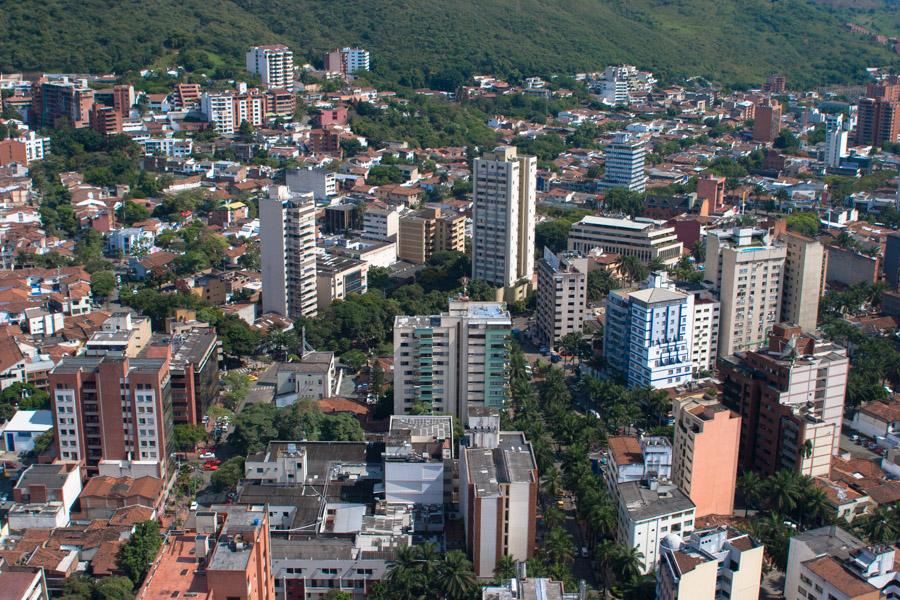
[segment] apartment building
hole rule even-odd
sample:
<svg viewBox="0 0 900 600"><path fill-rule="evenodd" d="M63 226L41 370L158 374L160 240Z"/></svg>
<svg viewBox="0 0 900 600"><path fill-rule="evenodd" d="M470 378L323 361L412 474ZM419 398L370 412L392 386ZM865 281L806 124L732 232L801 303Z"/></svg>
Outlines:
<svg viewBox="0 0 900 600"><path fill-rule="evenodd" d="M694 531L683 539L676 534L670 534L662 541L660 564L657 576L657 600L757 600L760 596L764 547L744 533L724 526Z"/></svg>
<svg viewBox="0 0 900 600"><path fill-rule="evenodd" d="M149 317L139 316L127 311L117 311L109 316L102 324L99 331L94 332L85 344L85 353L89 355L103 355L107 353L112 353L131 358L137 358L150 342L152 337L151 321Z"/></svg>
<svg viewBox="0 0 900 600"><path fill-rule="evenodd" d="M672 448L668 440L662 437L640 437L621 436L609 438L605 477L609 493L617 507L617 527L616 535L618 543L637 549L642 555L641 574L653 573L659 562L661 541L671 534L684 535L694 530L694 506L690 499L671 482Z"/></svg>
<svg viewBox="0 0 900 600"><path fill-rule="evenodd" d="M696 507L696 517L732 514L737 475L741 427L741 417L717 401L700 398L689 398L675 403L675 411L673 465L673 481L689 497Z"/></svg>
<svg viewBox="0 0 900 600"><path fill-rule="evenodd" d="M266 95L258 90L254 89L241 92L230 91L214 93L203 92L200 101L200 110L219 135L233 135L238 131L242 123L246 122L255 127L259 127L265 124L268 111L268 100Z"/></svg>
<svg viewBox="0 0 900 600"><path fill-rule="evenodd" d="M460 214L443 213L441 207L432 205L398 216L397 252L399 260L404 260L417 264L424 264L435 252L448 251L465 252L465 216Z"/></svg>
<svg viewBox="0 0 900 600"><path fill-rule="evenodd" d="M866 97L859 99L857 114L856 145L866 145L881 146L885 141L896 142L900 133L900 77L893 76L883 81L867 84Z"/></svg>
<svg viewBox="0 0 900 600"><path fill-rule="evenodd" d="M265 233L261 236L262 290L262 300L263 312L272 312L292 318L316 316L317 311L316 240L315 205L313 192L293 193L285 186L274 186L270 189L268 198L261 199L259 204L260 228Z"/></svg>
<svg viewBox="0 0 900 600"><path fill-rule="evenodd" d="M87 84L86 80L70 80L67 76L58 79L40 82L40 85L35 85L32 101L32 111L38 128L52 128L57 126L63 118L74 128L86 127L90 125L90 114L94 101L94 92Z"/></svg>
<svg viewBox="0 0 900 600"><path fill-rule="evenodd" d="M286 46L278 44L252 47L246 55L246 67L249 72L259 75L261 83L268 89L280 89L293 91L293 73L294 67L292 51Z"/></svg>
<svg viewBox="0 0 900 600"><path fill-rule="evenodd" d="M463 516L467 549L477 577L488 578L493 576L498 559L503 556L509 556L519 561L525 561L532 557L535 549L537 499L539 482L536 460L531 444L521 432L500 432L500 417L496 410L471 411L468 417L471 445L461 449L459 463L460 512Z"/></svg>
<svg viewBox="0 0 900 600"><path fill-rule="evenodd" d="M626 377L630 386L648 386L658 389L675 387L691 380L693 375L692 350L692 327L694 319L693 295L677 291L664 273L652 273L645 289L636 291L620 290L611 291L606 301L606 324L604 332L604 355L610 367Z"/></svg>
<svg viewBox="0 0 900 600"><path fill-rule="evenodd" d="M173 448L171 444L173 423L169 357L140 359L108 355L100 356L66 357L52 370L49 378L58 458L65 462L80 462L95 472L101 460L132 460L155 465L157 476L162 477L166 471L166 460Z"/></svg>
<svg viewBox="0 0 900 600"><path fill-rule="evenodd" d="M664 226L662 221L643 219L636 220L593 216L585 216L571 227L568 239L568 250L587 256L593 249L599 249L606 253L624 256L635 256L645 264L657 259L667 266L674 266L681 257L683 245L677 238L674 227Z"/></svg>
<svg viewBox="0 0 900 600"><path fill-rule="evenodd" d="M365 206L365 211L363 215L363 236L367 238L381 240L395 240L399 230L399 223L400 215L399 208L395 206L383 204L370 203Z"/></svg>
<svg viewBox="0 0 900 600"><path fill-rule="evenodd" d="M838 454L849 363L845 349L802 332L798 326L781 324L774 326L768 349L754 352L741 352L720 359L720 378L722 382L722 403L742 416L740 458L743 468L752 469L762 474L772 474L781 469L791 469L805 475L829 477L832 455Z"/></svg>
<svg viewBox="0 0 900 600"><path fill-rule="evenodd" d="M472 407L502 408L508 396L508 344L511 333L511 316L502 303L456 301L450 301L448 313L430 316L397 316L394 325L394 414L408 414L416 404L426 405L433 414L451 414L464 421Z"/></svg>
<svg viewBox="0 0 900 600"><path fill-rule="evenodd" d="M422 507L449 505L453 503L453 483L454 461L453 421L451 416L417 415L393 415L390 420L389 431L386 437L384 460L385 482L385 501L389 503L410 504Z"/></svg>
<svg viewBox="0 0 900 600"><path fill-rule="evenodd" d="M511 288L521 279L530 280L534 269L534 247L536 184L536 158L532 156L519 156L515 147L502 145L491 152L485 152L481 159L475 159L473 167L473 279L483 280L498 287Z"/></svg>
<svg viewBox="0 0 900 600"><path fill-rule="evenodd" d="M774 142L781 130L781 123L782 109L780 103L776 101L771 101L763 104L758 104L755 109L753 133L753 140L758 142L767 143Z"/></svg>
<svg viewBox="0 0 900 600"><path fill-rule="evenodd" d="M325 56L325 72L344 75L352 74L358 71L370 71L370 53L362 48L357 48L345 47L329 51Z"/></svg>
<svg viewBox="0 0 900 600"><path fill-rule="evenodd" d="M696 191L698 200L707 202L708 214L712 213L724 208L724 202L726 178L712 175L708 175L703 177L698 178Z"/></svg>
<svg viewBox="0 0 900 600"><path fill-rule="evenodd" d="M847 150L849 134L851 127L851 119L845 119L842 113L825 115L825 144L823 160L826 167L831 168L838 168L843 160L849 155Z"/></svg>
<svg viewBox="0 0 900 600"><path fill-rule="evenodd" d="M702 285L695 285L683 282L678 285L677 290L693 296L693 316L691 346L691 359L694 376L715 372L717 362L721 306L714 293Z"/></svg>
<svg viewBox="0 0 900 600"><path fill-rule="evenodd" d="M561 339L568 334L582 331L586 312L588 259L569 254L555 255L546 247L543 258L539 261L537 270L538 278L535 319L536 330L540 342L550 348L555 348Z"/></svg>
<svg viewBox="0 0 900 600"><path fill-rule="evenodd" d="M720 334L718 346L719 356L728 356L738 351L753 350L766 344L768 332L781 317L783 281L787 249L784 244L770 242L768 231L736 227L732 230L716 230L708 232L704 278L718 292L720 304Z"/></svg>
<svg viewBox="0 0 900 600"><path fill-rule="evenodd" d="M646 190L646 185L648 178L645 172L646 141L640 137L626 133L619 133L614 137L614 141L605 148L605 167L604 178L597 184L601 189L622 188L635 192L642 193Z"/></svg>
<svg viewBox="0 0 900 600"><path fill-rule="evenodd" d="M334 302L345 299L350 293L364 294L367 290L367 275L369 266L366 262L342 256L328 254L318 255L316 262L317 294L317 306L320 311L324 310Z"/></svg>
<svg viewBox="0 0 900 600"><path fill-rule="evenodd" d="M785 581L784 600L877 600L885 598L896 598L900 593L900 572L895 565L895 548L889 545L881 546L870 546L846 531L836 526L828 526L795 534L790 539Z"/></svg>
<svg viewBox="0 0 900 600"><path fill-rule="evenodd" d="M779 238L786 248L782 298L781 321L799 325L804 332L815 332L817 324L819 301L824 294L827 269L827 253L822 243L794 232L787 232Z"/></svg>
<svg viewBox="0 0 900 600"><path fill-rule="evenodd" d="M91 128L102 135L108 135L117 134L122 132L122 115L112 107L98 104L94 104L91 108L89 118Z"/></svg>
<svg viewBox="0 0 900 600"><path fill-rule="evenodd" d="M299 193L312 192L317 202L325 202L338 194L335 174L324 169L312 167L286 169L286 184L292 192Z"/></svg>

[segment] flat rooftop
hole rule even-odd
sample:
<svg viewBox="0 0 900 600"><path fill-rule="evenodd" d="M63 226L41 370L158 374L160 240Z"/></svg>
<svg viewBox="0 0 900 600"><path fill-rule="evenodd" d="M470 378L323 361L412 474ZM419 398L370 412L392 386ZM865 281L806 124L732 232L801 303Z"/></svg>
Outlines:
<svg viewBox="0 0 900 600"><path fill-rule="evenodd" d="M675 513L692 510L695 508L690 499L674 485L666 485L660 484L657 490L651 490L646 482L632 481L618 484L619 493L632 520L641 521Z"/></svg>
<svg viewBox="0 0 900 600"><path fill-rule="evenodd" d="M592 226L639 231L654 227L653 223L645 222L639 222L629 219L615 218L587 215L578 223Z"/></svg>
<svg viewBox="0 0 900 600"><path fill-rule="evenodd" d="M151 568L143 586L138 592L135 600L172 600L178 598L192 598L196 600L209 600L212 593L208 590L205 573L198 573L199 562L196 552L196 534L183 534L169 538L162 548L158 560Z"/></svg>
<svg viewBox="0 0 900 600"><path fill-rule="evenodd" d="M122 361L127 360L129 367L129 372L135 372L158 373L165 362L165 359L147 358L125 358L106 355L100 356L90 356L66 357L54 368L53 373L73 374L80 372L92 372L97 370L104 360L113 361Z"/></svg>
<svg viewBox="0 0 900 600"><path fill-rule="evenodd" d="M500 495L500 483L530 483L535 481L536 464L531 445L521 432L501 432L499 448L469 448L465 450L469 479L474 484L477 496L489 497Z"/></svg>

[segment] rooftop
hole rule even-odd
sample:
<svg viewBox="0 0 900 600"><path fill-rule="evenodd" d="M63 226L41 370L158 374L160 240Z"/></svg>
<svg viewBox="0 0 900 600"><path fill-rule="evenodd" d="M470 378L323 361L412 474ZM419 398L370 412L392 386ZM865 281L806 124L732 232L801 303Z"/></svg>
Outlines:
<svg viewBox="0 0 900 600"><path fill-rule="evenodd" d="M643 454L640 442L635 436L617 436L608 438L608 445L609 451L616 465L618 466L643 463Z"/></svg>
<svg viewBox="0 0 900 600"><path fill-rule="evenodd" d="M500 483L530 483L536 481L536 463L531 446L522 432L500 432L499 448L466 448L465 453L468 468L469 480L475 485L476 496L487 497L500 495Z"/></svg>
<svg viewBox="0 0 900 600"><path fill-rule="evenodd" d="M647 222L639 222L629 219L603 217L589 215L584 217L579 223L592 226L625 229L637 231L641 231L653 227L653 223Z"/></svg>
<svg viewBox="0 0 900 600"><path fill-rule="evenodd" d="M205 573L199 571L200 562L196 552L196 533L168 537L155 563L138 593L135 600L171 600L175 598L192 598L196 600L208 600L211 596L207 586Z"/></svg>
<svg viewBox="0 0 900 600"><path fill-rule="evenodd" d="M659 483L656 489L652 489L647 482L632 481L618 484L618 489L630 517L634 521L641 521L684 511L693 511L694 505L689 498L674 485Z"/></svg>
<svg viewBox="0 0 900 600"><path fill-rule="evenodd" d="M850 598L878 592L877 588L848 571L839 560L831 556L824 556L803 563L807 568Z"/></svg>
<svg viewBox="0 0 900 600"><path fill-rule="evenodd" d="M3 428L4 431L21 432L45 432L53 427L52 411L48 410L26 411L28 410L18 410Z"/></svg>

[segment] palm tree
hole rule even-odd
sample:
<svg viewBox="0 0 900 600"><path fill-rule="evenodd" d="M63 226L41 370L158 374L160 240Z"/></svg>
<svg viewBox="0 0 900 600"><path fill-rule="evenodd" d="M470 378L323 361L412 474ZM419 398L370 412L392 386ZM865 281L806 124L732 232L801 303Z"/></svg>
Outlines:
<svg viewBox="0 0 900 600"><path fill-rule="evenodd" d="M824 490L817 487L811 481L803 491L802 498L797 515L801 526L810 527L817 527L823 525L834 511Z"/></svg>
<svg viewBox="0 0 900 600"><path fill-rule="evenodd" d="M606 500L591 505L586 519L589 529L589 533L591 537L592 547L596 544L597 537L609 537L615 529L617 521L617 514L616 509L610 501Z"/></svg>
<svg viewBox="0 0 900 600"><path fill-rule="evenodd" d="M755 472L751 471L746 471L738 480L737 485L744 498L745 506L745 519L747 516L749 508L758 509L763 492L763 482Z"/></svg>
<svg viewBox="0 0 900 600"><path fill-rule="evenodd" d="M621 576L623 581L632 581L640 576L644 558L641 552L635 547L619 545L617 554L614 563L618 572Z"/></svg>
<svg viewBox="0 0 900 600"><path fill-rule="evenodd" d="M502 583L516 577L517 571L517 561L512 556L506 555L502 555L497 562L494 571L494 577L497 584Z"/></svg>
<svg viewBox="0 0 900 600"><path fill-rule="evenodd" d="M544 472L543 481L544 492L551 498L555 498L558 494L560 490L560 474L557 468L555 466Z"/></svg>
<svg viewBox="0 0 900 600"><path fill-rule="evenodd" d="M651 259L648 263L647 268L650 272L657 272L666 270L666 264L658 257L656 257Z"/></svg>
<svg viewBox="0 0 900 600"><path fill-rule="evenodd" d="M402 597L414 598L418 596L420 591L425 588L426 581L418 560L418 552L415 547L408 546L398 549L394 560L387 573L386 580L392 590Z"/></svg>
<svg viewBox="0 0 900 600"><path fill-rule="evenodd" d="M647 269L636 256L624 256L619 260L618 269L624 280L631 283L645 279L647 276Z"/></svg>
<svg viewBox="0 0 900 600"><path fill-rule="evenodd" d="M462 600L470 598L477 588L477 580L471 563L463 552L456 550L446 553L440 562L433 583L447 600Z"/></svg>
<svg viewBox="0 0 900 600"><path fill-rule="evenodd" d="M800 500L802 491L799 478L795 472L787 469L782 469L767 480L765 487L767 494L769 506L777 513L783 516L792 514Z"/></svg>
<svg viewBox="0 0 900 600"><path fill-rule="evenodd" d="M895 513L899 508L882 505L877 508L869 515L862 520L860 530L870 543L886 543L895 541L900 535L900 528L898 528L898 518Z"/></svg>
<svg viewBox="0 0 900 600"><path fill-rule="evenodd" d="M544 542L544 552L548 559L548 562L563 565L570 565L574 559L574 548L571 537L562 527L556 527L551 529Z"/></svg>
<svg viewBox="0 0 900 600"><path fill-rule="evenodd" d="M618 554L617 550L618 546L614 541L608 539L602 541L596 547L594 552L595 560L599 578L601 582L601 598L606 598L608 589L612 586L613 580L613 572L615 565L615 561Z"/></svg>

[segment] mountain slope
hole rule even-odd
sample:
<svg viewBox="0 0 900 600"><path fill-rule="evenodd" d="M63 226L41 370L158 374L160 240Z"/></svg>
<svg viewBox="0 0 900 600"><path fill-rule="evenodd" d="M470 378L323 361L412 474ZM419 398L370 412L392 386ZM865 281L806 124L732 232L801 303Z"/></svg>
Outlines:
<svg viewBox="0 0 900 600"><path fill-rule="evenodd" d="M898 58L883 48L846 32L840 12L830 11L808 0L431 0L218 0L212 3L199 0L109 1L46 0L41 2L0 1L0 70L18 69L84 71L134 69L151 63L174 48L198 48L212 53L213 60L237 66L249 44L280 41L290 44L298 56L320 64L322 51L337 45L359 45L370 49L378 76L413 86L450 86L462 76L479 71L524 75L603 68L606 63L631 62L669 76L702 74L732 83L758 83L768 72L783 71L795 82L805 84L840 82L862 78L864 67L898 64Z"/></svg>

